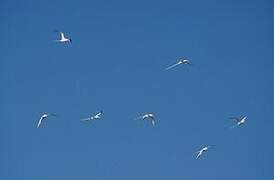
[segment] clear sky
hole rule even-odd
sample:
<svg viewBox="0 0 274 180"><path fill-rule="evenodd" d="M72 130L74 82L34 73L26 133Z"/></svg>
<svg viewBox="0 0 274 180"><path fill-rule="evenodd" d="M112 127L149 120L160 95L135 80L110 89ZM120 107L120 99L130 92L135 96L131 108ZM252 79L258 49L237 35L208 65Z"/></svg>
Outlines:
<svg viewBox="0 0 274 180"><path fill-rule="evenodd" d="M196 180L200 179L211 180L274 180L274 151L274 94L274 3L270 0L228 0L224 1L208 0L148 1L144 0L134 1L70 0L64 1L40 0L2 0L0 4L1 35L0 52L0 124L0 179L7 180L138 180ZM154 112L157 120L157 127L153 128L148 122L133 120L143 112ZM232 123L229 117L248 115L247 125L241 128L229 129ZM53 41L59 36L55 29L65 32L74 42L69 45L59 44ZM194 66L179 66L169 71L163 69L176 62L179 57L187 57ZM83 123L79 120L101 110L105 111L101 121ZM194 158L194 153L204 145L214 145L199 161ZM43 112L50 112L59 115L45 120L41 128L36 128L37 122Z"/></svg>

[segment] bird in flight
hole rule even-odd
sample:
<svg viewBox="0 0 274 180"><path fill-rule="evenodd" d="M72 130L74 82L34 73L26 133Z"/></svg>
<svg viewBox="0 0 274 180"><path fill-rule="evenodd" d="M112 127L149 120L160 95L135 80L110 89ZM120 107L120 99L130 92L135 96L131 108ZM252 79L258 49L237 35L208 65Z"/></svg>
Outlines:
<svg viewBox="0 0 274 180"><path fill-rule="evenodd" d="M204 147L195 153L196 155L197 153L196 158L197 159L199 159L202 155L204 152L209 151L207 150L211 147L210 146L206 146Z"/></svg>
<svg viewBox="0 0 274 180"><path fill-rule="evenodd" d="M156 124L155 117L153 113L147 113L143 114L143 115L136 118L136 119L149 120L151 121L152 126L155 126Z"/></svg>
<svg viewBox="0 0 274 180"><path fill-rule="evenodd" d="M65 37L64 33L56 30L55 32L58 32L60 34L61 38L61 39L56 40L57 42L64 43L72 43L72 39L70 38Z"/></svg>
<svg viewBox="0 0 274 180"><path fill-rule="evenodd" d="M241 118L234 117L230 119L234 120L235 124L232 126L230 127L233 128L235 127L239 126L237 127L244 125L246 123L247 117L248 116L245 116Z"/></svg>
<svg viewBox="0 0 274 180"><path fill-rule="evenodd" d="M184 59L179 59L178 62L166 68L166 70L169 70L181 64L190 64L190 61L188 59L182 58Z"/></svg>
<svg viewBox="0 0 274 180"><path fill-rule="evenodd" d="M101 119L101 115L103 114L103 111L99 111L101 112L98 112L90 117L88 118L80 119L83 121L88 121L92 120Z"/></svg>
<svg viewBox="0 0 274 180"><path fill-rule="evenodd" d="M38 122L37 127L38 129L41 125L42 121L50 116L57 116L55 114L49 113L44 113L40 118Z"/></svg>

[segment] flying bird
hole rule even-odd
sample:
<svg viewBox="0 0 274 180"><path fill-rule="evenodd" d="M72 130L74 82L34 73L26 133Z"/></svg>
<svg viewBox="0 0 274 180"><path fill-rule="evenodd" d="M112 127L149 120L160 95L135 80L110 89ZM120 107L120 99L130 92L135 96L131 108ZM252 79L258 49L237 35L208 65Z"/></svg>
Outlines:
<svg viewBox="0 0 274 180"><path fill-rule="evenodd" d="M83 121L88 121L92 120L101 119L101 115L103 114L103 111L99 111L101 112L98 112L90 117L88 118L80 119Z"/></svg>
<svg viewBox="0 0 274 180"><path fill-rule="evenodd" d="M65 37L64 33L59 31L54 31L57 32L60 34L61 38L61 39L56 40L57 42L64 43L72 43L72 39L70 38Z"/></svg>
<svg viewBox="0 0 274 180"><path fill-rule="evenodd" d="M149 120L151 121L152 126L155 126L156 124L155 117L153 113L147 113L143 114L143 115L136 118L136 119Z"/></svg>
<svg viewBox="0 0 274 180"><path fill-rule="evenodd" d="M166 68L166 70L169 70L181 64L190 64L190 61L187 59L182 59L178 60L178 62Z"/></svg>
<svg viewBox="0 0 274 180"><path fill-rule="evenodd" d="M40 118L38 122L37 127L38 129L41 125L42 121L50 116L57 116L54 114L48 113L44 113Z"/></svg>
<svg viewBox="0 0 274 180"><path fill-rule="evenodd" d="M232 126L230 127L232 128L236 127L239 126L237 127L244 125L246 123L247 117L248 116L245 116L241 118L233 117L230 119L234 120L235 124Z"/></svg>
<svg viewBox="0 0 274 180"><path fill-rule="evenodd" d="M210 146L206 146L204 147L195 153L196 155L197 153L196 158L197 159L199 159L202 155L204 152L209 151L207 150L211 147Z"/></svg>

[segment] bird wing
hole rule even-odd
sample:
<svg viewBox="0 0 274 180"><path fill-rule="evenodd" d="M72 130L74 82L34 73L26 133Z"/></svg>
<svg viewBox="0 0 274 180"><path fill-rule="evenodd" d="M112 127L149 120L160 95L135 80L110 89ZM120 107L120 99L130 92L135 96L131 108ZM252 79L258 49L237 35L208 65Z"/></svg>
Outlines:
<svg viewBox="0 0 274 180"><path fill-rule="evenodd" d="M152 125L155 126L156 124L155 120L153 118L152 120Z"/></svg>
<svg viewBox="0 0 274 180"><path fill-rule="evenodd" d="M64 33L58 30L54 30L54 32L56 32L60 34L62 40L63 38L64 40Z"/></svg>
<svg viewBox="0 0 274 180"><path fill-rule="evenodd" d="M141 119L144 120L150 117L146 114L145 114L143 115L142 115Z"/></svg>
<svg viewBox="0 0 274 180"><path fill-rule="evenodd" d="M45 118L41 117L38 122L37 127L38 128L39 128L41 124L43 119Z"/></svg>
<svg viewBox="0 0 274 180"><path fill-rule="evenodd" d="M90 118L83 118L85 119L81 119L81 121L88 121L92 119Z"/></svg>
<svg viewBox="0 0 274 180"><path fill-rule="evenodd" d="M99 116L104 112L101 111L99 112L94 116Z"/></svg>
<svg viewBox="0 0 274 180"><path fill-rule="evenodd" d="M203 154L199 151L195 153L198 155L196 155L196 159L197 159Z"/></svg>
<svg viewBox="0 0 274 180"><path fill-rule="evenodd" d="M190 65L191 64L190 61L189 62L188 60L183 63Z"/></svg>
<svg viewBox="0 0 274 180"><path fill-rule="evenodd" d="M61 38L61 39L65 39L64 33L62 32L60 32Z"/></svg>
<svg viewBox="0 0 274 180"><path fill-rule="evenodd" d="M177 63L175 64L174 64L166 68L166 70L169 70L175 67L181 63Z"/></svg>
<svg viewBox="0 0 274 180"><path fill-rule="evenodd" d="M243 116L245 117L241 118L241 121L243 121L247 120L247 116Z"/></svg>

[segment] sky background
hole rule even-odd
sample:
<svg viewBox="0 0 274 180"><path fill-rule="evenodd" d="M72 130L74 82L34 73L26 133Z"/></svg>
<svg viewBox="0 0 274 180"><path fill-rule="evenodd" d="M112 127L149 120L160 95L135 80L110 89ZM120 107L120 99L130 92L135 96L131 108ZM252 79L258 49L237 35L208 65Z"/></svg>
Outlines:
<svg viewBox="0 0 274 180"><path fill-rule="evenodd" d="M0 124L0 179L7 180L110 180L167 180L196 180L200 179L213 180L273 180L274 153L274 117L273 113L274 101L274 2L270 0L231 0L227 1L207 0L149 1L113 1L85 0L71 1L3 0L0 4L1 35L0 50ZM144 112L154 112L157 120L157 127L153 128L148 122L133 120ZM248 115L247 125L241 128L229 129L232 123L228 117ZM163 69L176 62L179 57L186 57L194 64L190 66L178 66L168 72ZM84 118L100 110L104 111L101 121L91 122L80 122L80 118ZM72 38L73 43L66 45L54 42L59 36L55 29L65 32L67 36ZM204 145L214 145L199 161L194 158L194 153ZM36 128L37 123L43 112L50 112L59 115L44 121L41 128Z"/></svg>

